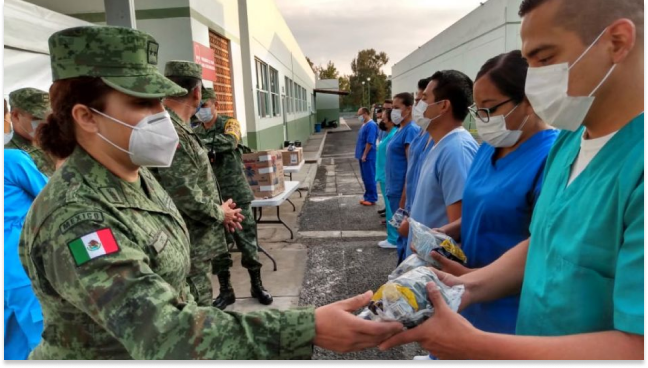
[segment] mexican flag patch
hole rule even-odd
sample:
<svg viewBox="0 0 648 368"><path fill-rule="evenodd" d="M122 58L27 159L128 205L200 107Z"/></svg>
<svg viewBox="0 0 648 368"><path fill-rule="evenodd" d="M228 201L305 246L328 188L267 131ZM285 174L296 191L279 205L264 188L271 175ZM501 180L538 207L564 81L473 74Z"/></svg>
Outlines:
<svg viewBox="0 0 648 368"><path fill-rule="evenodd" d="M77 265L77 267L93 259L106 255L118 252L119 247L110 228L106 228L86 235L69 243L68 245L70 250Z"/></svg>

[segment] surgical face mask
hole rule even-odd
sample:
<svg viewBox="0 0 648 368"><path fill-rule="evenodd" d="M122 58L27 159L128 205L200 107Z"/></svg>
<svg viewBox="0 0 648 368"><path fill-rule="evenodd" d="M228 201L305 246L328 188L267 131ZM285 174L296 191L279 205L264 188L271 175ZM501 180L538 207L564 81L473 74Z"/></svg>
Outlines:
<svg viewBox="0 0 648 368"><path fill-rule="evenodd" d="M431 122L437 119L443 115L440 114L433 118L426 118L424 115L428 107L441 103L444 100L436 102L429 106L424 100L420 100L418 104L414 107L412 115L414 120L415 120L416 124L424 130L426 130Z"/></svg>
<svg viewBox="0 0 648 368"><path fill-rule="evenodd" d="M13 137L14 132L13 127L13 126L10 120L6 120L5 118L5 124L8 123L10 127L10 132L8 133L4 133L4 144L6 145Z"/></svg>
<svg viewBox="0 0 648 368"><path fill-rule="evenodd" d="M358 116L358 118L359 122L364 123L364 117L362 116Z"/></svg>
<svg viewBox="0 0 648 368"><path fill-rule="evenodd" d="M529 68L526 80L525 93L537 115L545 122L559 129L574 131L579 128L591 107L594 100L594 94L608 78L615 68L616 64L611 67L606 75L588 96L571 96L567 94L569 82L569 71L580 61L605 33L606 29L593 42L571 65L564 63L541 67Z"/></svg>
<svg viewBox="0 0 648 368"><path fill-rule="evenodd" d="M31 123L32 130L29 134L33 139L35 136L37 127L41 124L41 121L37 120L32 120Z"/></svg>
<svg viewBox="0 0 648 368"><path fill-rule="evenodd" d="M170 167L179 141L179 138L171 120L170 115L165 111L145 117L136 125L132 126L94 109L91 110L107 118L112 121L125 126L133 130L130 138L128 150L122 148L112 142L99 133L99 137L119 150L128 154L133 164L146 167Z"/></svg>
<svg viewBox="0 0 648 368"><path fill-rule="evenodd" d="M393 123L399 126L404 119L401 114L401 110L399 109L392 109L391 114L391 119Z"/></svg>
<svg viewBox="0 0 648 368"><path fill-rule="evenodd" d="M522 129L525 125L529 118L528 114L520 126L517 130L508 130L506 126L506 119L512 112L516 110L519 105L516 105L509 113L505 115L491 116L488 123L483 122L480 118L475 118L478 133L483 140L492 146L497 148L502 147L511 147L517 143L522 133Z"/></svg>
<svg viewBox="0 0 648 368"><path fill-rule="evenodd" d="M209 122L213 119L213 114L210 107L203 107L199 108L198 112L194 115L198 118L197 119L204 123Z"/></svg>

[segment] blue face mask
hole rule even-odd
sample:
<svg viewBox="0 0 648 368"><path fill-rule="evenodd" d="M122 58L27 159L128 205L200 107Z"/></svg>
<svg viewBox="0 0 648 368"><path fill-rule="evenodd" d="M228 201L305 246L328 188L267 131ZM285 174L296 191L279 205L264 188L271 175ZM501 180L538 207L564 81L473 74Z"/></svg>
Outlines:
<svg viewBox="0 0 648 368"><path fill-rule="evenodd" d="M204 123L211 121L213 118L213 114L211 110L211 108L205 107L201 108L199 108L196 114L197 119Z"/></svg>

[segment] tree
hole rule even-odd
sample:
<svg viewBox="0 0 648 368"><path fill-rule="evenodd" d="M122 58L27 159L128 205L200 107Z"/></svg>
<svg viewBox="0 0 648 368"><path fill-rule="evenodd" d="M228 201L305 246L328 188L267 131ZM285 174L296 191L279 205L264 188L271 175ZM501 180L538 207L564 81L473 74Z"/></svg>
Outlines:
<svg viewBox="0 0 648 368"><path fill-rule="evenodd" d="M349 77L349 88L350 94L344 98L342 105L345 107L369 106L375 103L381 103L390 95L391 83L387 80L387 76L380 70L389 62L389 58L385 52L378 52L373 49L366 49L358 52L357 57L353 59L351 65L352 73ZM365 82L364 86L361 82Z"/></svg>
<svg viewBox="0 0 648 368"><path fill-rule="evenodd" d="M308 56L306 56L306 59L314 73L317 74L317 68Z"/></svg>
<svg viewBox="0 0 648 368"><path fill-rule="evenodd" d="M322 79L338 79L339 75L339 73L337 69L332 61L329 61L326 67L321 67L321 66L317 68L319 72L319 78Z"/></svg>

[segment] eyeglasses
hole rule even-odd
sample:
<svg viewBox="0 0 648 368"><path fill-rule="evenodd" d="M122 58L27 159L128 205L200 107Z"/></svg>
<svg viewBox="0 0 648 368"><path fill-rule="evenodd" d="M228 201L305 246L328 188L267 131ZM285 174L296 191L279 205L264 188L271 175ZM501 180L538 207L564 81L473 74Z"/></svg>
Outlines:
<svg viewBox="0 0 648 368"><path fill-rule="evenodd" d="M496 105L492 107L488 108L477 108L476 103L469 107L469 111L477 118L479 118L482 122L487 123L490 121L490 116L495 113L497 109L507 103L512 101L513 99L511 98Z"/></svg>

